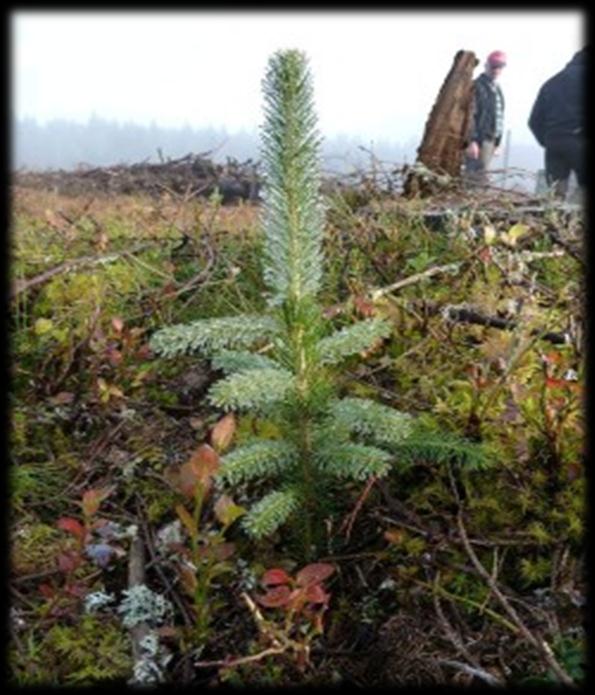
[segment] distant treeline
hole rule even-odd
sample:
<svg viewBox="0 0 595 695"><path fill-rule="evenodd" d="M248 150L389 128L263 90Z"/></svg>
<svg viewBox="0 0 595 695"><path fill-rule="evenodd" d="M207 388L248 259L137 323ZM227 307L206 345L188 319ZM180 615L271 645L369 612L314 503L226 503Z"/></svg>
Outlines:
<svg viewBox="0 0 595 695"><path fill-rule="evenodd" d="M259 158L259 133L244 131L229 133L224 129L208 128L197 129L186 126L179 128L163 128L155 125L145 126L132 123L123 123L93 117L85 124L60 119L41 124L31 118L15 121L12 142L12 169L46 170L51 169L74 169L81 165L104 166L119 164L130 164L143 161L157 162L161 159L175 159L189 154L210 153L209 158L222 163L228 158L244 161L251 159L255 161ZM369 143L355 137L337 136L324 139L323 152L325 168L341 171L370 162L370 150L381 160L400 164L413 161L418 143L412 139L404 145L387 142Z"/></svg>
<svg viewBox="0 0 595 695"><path fill-rule="evenodd" d="M166 128L155 125L145 126L132 123L122 123L93 116L84 124L62 119L53 120L41 125L31 117L13 122L12 145L12 168L33 170L74 169L82 165L93 166L106 166L118 164L130 164L143 161L154 162L182 157L189 153L197 154L205 153L216 162L223 162L228 158L243 161L259 159L259 133L244 131L229 133L224 129L210 128L197 129L186 126L178 128ZM356 167L368 168L372 154L381 161L397 165L414 162L422 133L417 134L403 143L379 140L372 142L356 137L342 135L323 138L324 169L345 173ZM537 145L517 144L513 138L508 165L533 172L542 167L543 152Z"/></svg>

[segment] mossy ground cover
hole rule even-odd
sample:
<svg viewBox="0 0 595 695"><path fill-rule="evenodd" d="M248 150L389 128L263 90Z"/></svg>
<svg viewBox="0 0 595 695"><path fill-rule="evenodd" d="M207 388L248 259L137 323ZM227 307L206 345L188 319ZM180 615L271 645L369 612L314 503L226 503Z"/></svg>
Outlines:
<svg viewBox="0 0 595 695"><path fill-rule="evenodd" d="M462 470L450 462L430 463L421 457L382 480L341 485L331 494L320 562L333 564L336 573L324 584L331 597L308 653L279 647L263 625L277 625L296 644L310 629L299 614L289 626L281 607L251 610L245 598L261 595L264 570L279 566L292 573L300 568L284 533L256 543L231 522L210 566L208 631L197 633L191 575L179 558L188 559L190 526L181 524L178 508L186 503L175 476L211 436L224 414L207 405L205 394L217 376L208 362L189 355L166 361L152 354L147 343L157 327L204 318L260 312L265 304L260 264L261 242L258 205L222 206L219 199L64 198L44 191L14 190L10 269L16 294L11 301L11 465L10 469L11 633L9 656L12 681L19 684L92 684L132 678L132 637L115 607L128 589L132 526L144 541L146 585L172 603L172 610L158 627L161 650L169 655L159 677L169 683L269 685L354 683L361 686L440 683L463 684L494 678L503 683L555 682L547 663L521 632L473 561L461 534L529 631L546 639L568 675L582 678L584 577L583 273L580 257L568 252L582 237L581 219L560 218L554 209L544 218L479 223L462 215L435 231L423 224L424 203L374 195L329 195L324 245L328 265L321 300L338 328L362 317L388 317L393 333L354 361L341 384L345 394L375 399L423 418L430 428L484 442L493 449L498 463L486 470ZM202 505L200 546L208 549L222 528L215 490ZM448 308L461 307L511 322L509 329L452 320ZM237 441L253 433L275 436L271 422L246 415L237 420L233 434ZM232 499L240 506L261 496L257 483L239 485ZM89 613L87 596L102 591L115 596L113 604ZM546 332L569 336L562 344L543 337ZM176 537L166 553L161 540L168 532ZM555 244L550 230L555 228L568 248ZM409 278L414 280L385 293L382 289ZM74 522L87 526L86 543ZM427 272L451 264L455 271Z"/></svg>

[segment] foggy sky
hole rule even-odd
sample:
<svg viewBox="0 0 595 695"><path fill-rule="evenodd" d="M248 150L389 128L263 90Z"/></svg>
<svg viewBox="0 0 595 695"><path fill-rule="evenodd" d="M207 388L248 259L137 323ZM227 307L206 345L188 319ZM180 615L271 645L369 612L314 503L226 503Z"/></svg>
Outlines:
<svg viewBox="0 0 595 695"><path fill-rule="evenodd" d="M262 120L261 83L269 56L279 48L297 48L306 51L312 68L320 132L324 134L401 141L420 137L432 104L458 50L473 50L481 61L475 75L480 74L486 54L497 48L508 53L508 63L501 80L507 103L505 128L511 130L514 142L535 142L525 123L541 83L564 66L582 46L585 18L579 9L564 11L515 11L335 12L105 12L16 11L11 14L12 62L12 110L14 118L32 117L43 123L55 117L85 122L93 115L109 119L170 127L217 127L233 131L257 129Z"/></svg>

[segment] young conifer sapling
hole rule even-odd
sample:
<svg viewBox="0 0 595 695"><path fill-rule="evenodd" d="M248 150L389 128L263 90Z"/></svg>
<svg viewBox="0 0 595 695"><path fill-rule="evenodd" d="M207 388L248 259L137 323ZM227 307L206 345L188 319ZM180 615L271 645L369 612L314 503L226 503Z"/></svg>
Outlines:
<svg viewBox="0 0 595 695"><path fill-rule="evenodd" d="M385 476L395 461L395 452L408 453L407 442L415 431L412 417L373 400L339 396L337 372L343 359L358 354L392 332L387 320L375 316L335 331L317 301L323 276L323 248L324 212L320 189L320 138L313 103L312 81L305 55L298 50L282 50L271 56L263 83L265 118L262 130L262 159L264 166L264 196L262 222L265 237L262 264L263 275L268 291L268 313L205 319L161 329L152 336L151 345L154 351L168 357L197 351L210 358L214 367L227 375L209 391L209 402L224 410L257 415L274 422L280 435L273 438L255 438L223 456L218 476L231 487L249 481L267 482L269 491L251 507L242 522L247 532L256 538L268 536L285 523L300 534L304 557L309 560L315 552L316 531L321 523L323 493L332 481ZM431 457L431 441L420 442ZM257 350L265 345L271 346L266 355Z"/></svg>

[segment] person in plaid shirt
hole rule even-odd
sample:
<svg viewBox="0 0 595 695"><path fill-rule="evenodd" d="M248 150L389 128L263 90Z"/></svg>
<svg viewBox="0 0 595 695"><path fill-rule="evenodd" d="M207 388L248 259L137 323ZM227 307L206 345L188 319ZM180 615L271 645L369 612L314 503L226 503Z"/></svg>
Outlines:
<svg viewBox="0 0 595 695"><path fill-rule="evenodd" d="M486 173L494 156L499 153L498 149L502 139L504 116L504 96L501 88L497 81L507 63L507 59L504 52L497 50L489 54L486 61L484 72L474 81L473 102L473 113L470 122L470 131L466 142L465 163L465 169L469 182L476 184L487 184L487 179Z"/></svg>

